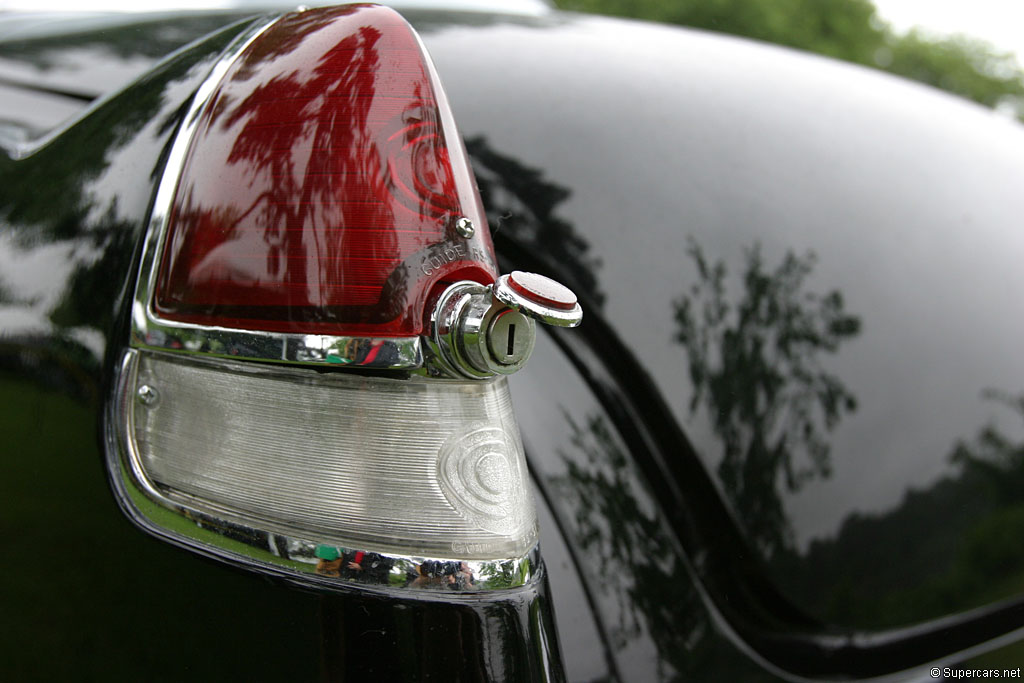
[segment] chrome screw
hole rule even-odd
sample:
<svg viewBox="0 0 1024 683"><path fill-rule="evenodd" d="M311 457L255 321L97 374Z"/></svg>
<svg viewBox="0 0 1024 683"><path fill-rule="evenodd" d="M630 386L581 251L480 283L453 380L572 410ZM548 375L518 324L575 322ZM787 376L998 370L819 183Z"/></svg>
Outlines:
<svg viewBox="0 0 1024 683"><path fill-rule="evenodd" d="M137 391L137 398L140 403L145 406L151 406L155 404L158 399L159 395L156 389L149 385L144 384L139 387Z"/></svg>
<svg viewBox="0 0 1024 683"><path fill-rule="evenodd" d="M472 237L475 233L475 228L473 223L468 217L460 217L455 222L455 228L459 235L467 239Z"/></svg>

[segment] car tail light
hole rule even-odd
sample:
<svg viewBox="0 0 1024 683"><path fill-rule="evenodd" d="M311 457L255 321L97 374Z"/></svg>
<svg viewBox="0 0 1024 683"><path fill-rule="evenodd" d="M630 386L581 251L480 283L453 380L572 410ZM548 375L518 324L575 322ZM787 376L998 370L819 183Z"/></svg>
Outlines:
<svg viewBox="0 0 1024 683"><path fill-rule="evenodd" d="M581 313L572 293L540 276L516 272L498 279L493 250L476 186L438 78L414 31L395 12L378 6L357 5L290 13L238 40L197 93L174 142L154 206L133 307L131 348L123 356L110 421L112 478L125 509L140 525L159 535L209 554L309 580L432 587L508 587L529 580L537 530L520 439L503 377L521 367L532 349L534 319L561 325L578 325Z"/></svg>
<svg viewBox="0 0 1024 683"><path fill-rule="evenodd" d="M487 285L497 277L490 238L460 137L436 76L413 30L399 15L383 7L349 6L291 14L281 19L229 66L199 117L174 199L154 296L154 309L164 319L253 330L388 337L421 335L424 331L423 308L434 284L469 279Z"/></svg>

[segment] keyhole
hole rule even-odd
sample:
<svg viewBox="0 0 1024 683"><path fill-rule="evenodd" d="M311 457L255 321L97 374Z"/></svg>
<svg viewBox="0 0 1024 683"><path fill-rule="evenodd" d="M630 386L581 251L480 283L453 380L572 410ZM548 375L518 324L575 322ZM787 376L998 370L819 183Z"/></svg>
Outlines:
<svg viewBox="0 0 1024 683"><path fill-rule="evenodd" d="M487 332L486 341L486 352L490 360L503 366L517 366L522 364L529 355L533 344L533 327L530 320L517 311L509 309L498 313L492 320Z"/></svg>

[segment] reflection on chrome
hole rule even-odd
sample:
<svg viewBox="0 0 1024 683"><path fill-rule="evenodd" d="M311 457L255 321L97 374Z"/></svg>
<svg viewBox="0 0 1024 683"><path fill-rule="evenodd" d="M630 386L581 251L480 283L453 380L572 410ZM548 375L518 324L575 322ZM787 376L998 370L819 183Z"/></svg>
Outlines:
<svg viewBox="0 0 1024 683"><path fill-rule="evenodd" d="M539 549L535 546L525 557L487 561L434 558L398 555L348 547L272 533L219 519L179 505L180 514L191 524L180 526L178 539L192 545L201 544L218 548L217 555L234 554L236 559L250 565L324 587L344 588L350 586L374 588L456 592L480 592L520 587L538 581L540 574Z"/></svg>
<svg viewBox="0 0 1024 683"><path fill-rule="evenodd" d="M221 547L221 551L231 547L249 564L258 564L322 586L346 587L353 586L457 592L478 592L519 587L534 582L539 576L539 552L536 546L523 558L486 561L430 558L390 554L342 546L267 532L219 519L195 510L180 507L181 514L191 524L179 528L183 539Z"/></svg>
<svg viewBox="0 0 1024 683"><path fill-rule="evenodd" d="M420 339L416 337L378 338L279 333L221 328L162 321L138 302L139 314L133 317L132 344L138 347L181 353L220 357L296 363L313 365L350 366L377 369L411 369L420 367L423 363Z"/></svg>
<svg viewBox="0 0 1024 683"><path fill-rule="evenodd" d="M278 564L322 585L345 585L458 592L476 592L518 587L534 581L539 565L536 547L524 558L492 561L480 561L402 556L323 543L260 531L195 513L186 516L196 525L195 534L209 540L217 536L247 545L254 556L263 555L264 561L276 559Z"/></svg>

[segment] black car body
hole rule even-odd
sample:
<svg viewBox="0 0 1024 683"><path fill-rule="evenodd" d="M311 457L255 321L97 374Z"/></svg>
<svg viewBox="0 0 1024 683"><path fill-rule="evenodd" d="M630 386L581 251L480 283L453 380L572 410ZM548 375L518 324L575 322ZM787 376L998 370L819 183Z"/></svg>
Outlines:
<svg viewBox="0 0 1024 683"><path fill-rule="evenodd" d="M535 270L575 290L587 316L579 330L544 330L528 366L510 380L538 509L545 569L525 586L487 594L407 593L293 584L195 555L139 532L120 510L108 482L109 421L118 365L129 342L130 312L149 217L171 145L195 93L231 40L269 15L240 10L56 19L12 15L0 22L0 116L6 155L0 156L0 385L3 407L3 678L138 679L624 680L928 677L931 669L1020 672L1024 561L1024 370L1020 294L1024 289L1024 127L919 85L794 51L688 30L540 10L505 12L410 8L401 12L422 36L445 86L479 185L502 271Z"/></svg>

